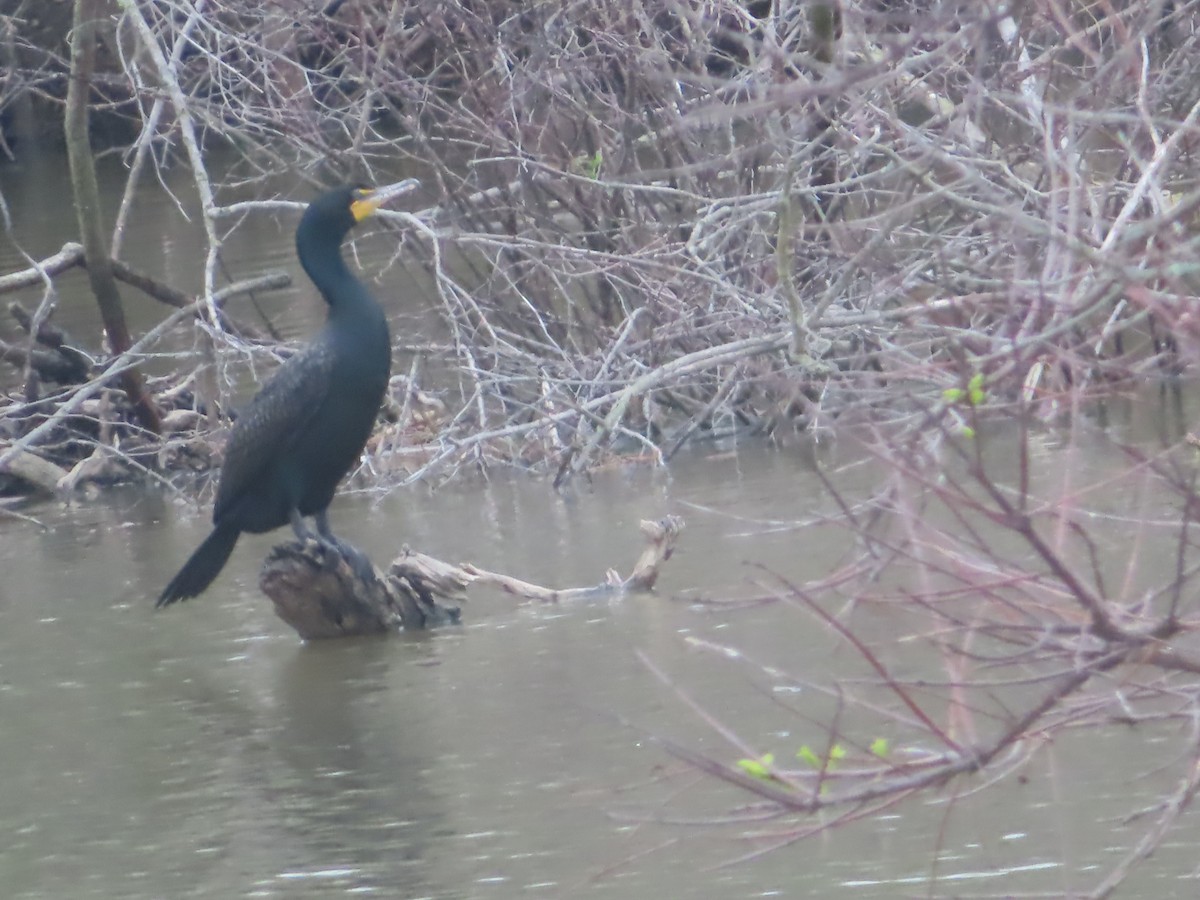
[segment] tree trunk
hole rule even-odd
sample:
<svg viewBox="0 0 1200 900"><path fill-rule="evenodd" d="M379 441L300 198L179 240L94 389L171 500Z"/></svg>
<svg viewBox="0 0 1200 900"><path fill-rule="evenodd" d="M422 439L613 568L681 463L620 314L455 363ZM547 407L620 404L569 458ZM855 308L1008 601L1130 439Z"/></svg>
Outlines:
<svg viewBox="0 0 1200 900"><path fill-rule="evenodd" d="M73 194L79 227L91 288L99 306L111 353L119 355L130 347L131 342L104 235L97 183L88 130L88 98L94 65L97 0L75 0L69 77L64 126ZM142 426L156 434L161 433L161 419L152 399L146 394L139 371L131 369L120 375L120 382Z"/></svg>

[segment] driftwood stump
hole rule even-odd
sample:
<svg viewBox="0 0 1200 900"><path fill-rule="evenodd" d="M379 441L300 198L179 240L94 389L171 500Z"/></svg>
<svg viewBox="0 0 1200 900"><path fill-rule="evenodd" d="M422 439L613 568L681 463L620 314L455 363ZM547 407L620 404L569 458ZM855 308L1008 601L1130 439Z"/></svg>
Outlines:
<svg viewBox="0 0 1200 900"><path fill-rule="evenodd" d="M460 614L458 603L440 604L437 599L457 598L462 591L445 581L428 584L419 577L395 569L386 574L372 565L368 571L339 550L315 540L293 541L273 547L260 574L260 588L273 602L276 613L306 640L420 629L459 622Z"/></svg>
<svg viewBox="0 0 1200 900"><path fill-rule="evenodd" d="M354 561L352 547L346 552L313 540L276 545L269 554L260 575L260 588L272 600L277 614L307 640L415 630L458 623L468 587L474 584L490 585L525 599L546 602L586 600L652 590L662 565L671 555L684 521L671 515L659 521L642 521L640 528L647 545L627 578L610 569L602 583L588 587L552 589L466 564L454 565L405 548L386 573L366 562L366 556Z"/></svg>

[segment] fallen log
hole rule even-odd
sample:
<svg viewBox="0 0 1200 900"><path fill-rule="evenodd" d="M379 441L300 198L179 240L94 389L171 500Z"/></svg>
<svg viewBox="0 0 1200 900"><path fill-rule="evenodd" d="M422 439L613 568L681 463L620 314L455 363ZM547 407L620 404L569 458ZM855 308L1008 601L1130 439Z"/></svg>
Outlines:
<svg viewBox="0 0 1200 900"><path fill-rule="evenodd" d="M30 488L52 496L58 492L60 481L68 474L67 470L36 454L28 451L17 451L0 469L0 491L8 491L10 479Z"/></svg>
<svg viewBox="0 0 1200 900"><path fill-rule="evenodd" d="M368 562L362 552L348 546L334 547L314 539L280 544L271 550L260 574L260 588L271 600L277 614L307 640L418 630L459 623L468 588L474 585L492 586L529 601L548 602L591 600L652 590L664 562L669 559L684 525L682 518L672 516L656 521L643 521L639 527L648 544L626 578L611 569L599 585L554 590L507 575L490 572L468 564L451 564L405 548L386 573Z"/></svg>
<svg viewBox="0 0 1200 900"><path fill-rule="evenodd" d="M455 623L460 619L458 606L438 604L437 600L411 588L404 580L382 572L376 567L358 565L344 550L313 539L304 542L294 541L272 547L260 575L260 589L272 600L277 615L294 628L303 640L312 640L414 630Z"/></svg>

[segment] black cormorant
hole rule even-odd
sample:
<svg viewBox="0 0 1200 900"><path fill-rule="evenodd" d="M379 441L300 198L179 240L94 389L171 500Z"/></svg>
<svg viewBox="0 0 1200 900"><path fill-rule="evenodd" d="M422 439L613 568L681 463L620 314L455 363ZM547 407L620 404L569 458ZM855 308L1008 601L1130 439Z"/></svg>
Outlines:
<svg viewBox="0 0 1200 900"><path fill-rule="evenodd" d="M344 236L357 223L374 213L381 203L416 186L412 179L374 190L346 186L323 195L309 204L296 231L296 250L302 266L329 305L327 324L307 348L284 362L240 415L228 440L213 511L214 529L158 597L158 607L201 594L221 571L242 532L263 533L289 523L301 541L313 536L301 517L314 516L319 539L341 548L329 529L327 510L339 482L359 457L371 431L386 390L390 372L390 337L384 313L365 287L347 268L340 249Z"/></svg>

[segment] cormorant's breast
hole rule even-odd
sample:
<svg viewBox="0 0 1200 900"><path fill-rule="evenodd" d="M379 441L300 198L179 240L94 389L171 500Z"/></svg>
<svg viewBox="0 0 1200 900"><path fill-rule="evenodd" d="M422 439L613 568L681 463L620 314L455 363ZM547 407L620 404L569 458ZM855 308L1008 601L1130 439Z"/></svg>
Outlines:
<svg viewBox="0 0 1200 900"><path fill-rule="evenodd" d="M327 295L330 305L329 321L308 352L321 358L319 367L328 372L323 398L312 414L308 426L293 448L289 461L299 471L305 473L302 494L297 501L301 515L310 515L323 509L329 504L338 483L357 462L371 433L388 385L391 352L389 331L385 315L361 283L347 272L347 280L341 284L336 296Z"/></svg>
<svg viewBox="0 0 1200 900"><path fill-rule="evenodd" d="M307 517L327 508L340 481L357 462L373 428L390 376L390 338L386 317L365 286L346 267L339 248L345 228L331 228L323 218L306 216L297 233L297 249L303 266L329 305L327 323L309 346L282 364L240 417L228 444L214 510L214 523L229 515L246 531L261 532L286 525L292 507Z"/></svg>

